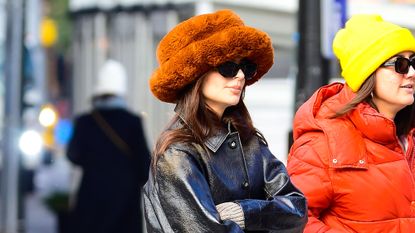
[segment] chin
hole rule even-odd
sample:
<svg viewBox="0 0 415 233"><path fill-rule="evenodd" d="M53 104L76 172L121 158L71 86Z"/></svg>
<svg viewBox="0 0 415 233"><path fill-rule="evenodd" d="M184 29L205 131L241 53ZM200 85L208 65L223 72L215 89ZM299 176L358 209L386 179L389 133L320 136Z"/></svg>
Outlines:
<svg viewBox="0 0 415 233"><path fill-rule="evenodd" d="M407 105L410 105L414 103L414 98L413 97L409 99L408 98Z"/></svg>
<svg viewBox="0 0 415 233"><path fill-rule="evenodd" d="M238 104L240 99L238 96L238 98L234 98L230 97L227 102L227 103L229 106L233 106Z"/></svg>
<svg viewBox="0 0 415 233"><path fill-rule="evenodd" d="M238 102L231 102L233 103L228 103L228 106L234 106L238 104Z"/></svg>

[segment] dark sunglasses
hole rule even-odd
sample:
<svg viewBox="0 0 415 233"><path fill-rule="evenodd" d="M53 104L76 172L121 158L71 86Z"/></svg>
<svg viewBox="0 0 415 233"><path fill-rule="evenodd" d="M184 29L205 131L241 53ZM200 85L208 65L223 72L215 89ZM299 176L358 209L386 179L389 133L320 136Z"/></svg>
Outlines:
<svg viewBox="0 0 415 233"><path fill-rule="evenodd" d="M242 60L240 64L230 61L225 62L216 67L217 71L224 77L228 78L232 78L236 76L239 70L241 69L244 74L246 80L250 80L256 75L257 71L257 65L247 60Z"/></svg>
<svg viewBox="0 0 415 233"><path fill-rule="evenodd" d="M408 59L404 57L398 57L394 60L390 61L386 61L382 66L386 67L387 66L394 66L397 73L403 74L407 74L409 70L410 66L412 66L415 70L415 58Z"/></svg>

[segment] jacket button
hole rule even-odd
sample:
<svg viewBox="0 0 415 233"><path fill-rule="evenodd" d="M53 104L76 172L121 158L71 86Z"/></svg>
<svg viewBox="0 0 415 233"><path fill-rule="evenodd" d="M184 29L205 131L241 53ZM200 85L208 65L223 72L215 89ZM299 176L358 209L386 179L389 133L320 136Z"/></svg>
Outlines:
<svg viewBox="0 0 415 233"><path fill-rule="evenodd" d="M359 160L360 165L361 164L364 164L365 162L365 160Z"/></svg>
<svg viewBox="0 0 415 233"><path fill-rule="evenodd" d="M249 183L246 181L244 181L241 185L241 186L243 189L247 189L249 187Z"/></svg>
<svg viewBox="0 0 415 233"><path fill-rule="evenodd" d="M337 159L333 159L332 162L335 164L337 164L338 160Z"/></svg>
<svg viewBox="0 0 415 233"><path fill-rule="evenodd" d="M231 141L230 143L229 141L229 146L231 149L235 149L237 147L237 143L235 141Z"/></svg>

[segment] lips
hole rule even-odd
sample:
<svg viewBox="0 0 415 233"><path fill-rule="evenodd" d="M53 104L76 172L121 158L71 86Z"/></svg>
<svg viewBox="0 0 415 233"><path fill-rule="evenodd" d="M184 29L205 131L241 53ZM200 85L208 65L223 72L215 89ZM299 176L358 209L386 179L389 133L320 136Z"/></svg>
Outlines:
<svg viewBox="0 0 415 233"><path fill-rule="evenodd" d="M236 90L240 90L238 91L242 90L242 87L240 86L230 86L229 88Z"/></svg>
<svg viewBox="0 0 415 233"><path fill-rule="evenodd" d="M413 89L413 84L409 84L405 85L399 87L401 88L404 88Z"/></svg>

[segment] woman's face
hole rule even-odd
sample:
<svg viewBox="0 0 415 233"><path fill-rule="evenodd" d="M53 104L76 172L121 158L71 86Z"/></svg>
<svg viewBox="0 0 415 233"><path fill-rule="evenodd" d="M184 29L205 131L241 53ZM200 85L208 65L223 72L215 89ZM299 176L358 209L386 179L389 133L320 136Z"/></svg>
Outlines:
<svg viewBox="0 0 415 233"><path fill-rule="evenodd" d="M410 51L400 53L391 58L386 61L387 66L382 66L375 71L375 88L373 92L373 100L380 112L390 119L394 119L396 113L408 105L411 105L414 101L414 86L415 72L414 67L411 66L406 74L402 74L395 71L394 61L399 57L403 57L410 60L415 58L414 52L408 52Z"/></svg>
<svg viewBox="0 0 415 233"><path fill-rule="evenodd" d="M245 84L245 76L243 72L239 70L235 77L224 77L218 72L214 70L208 73L205 77L202 84L202 93L205 99L206 104L220 117L224 114L223 113L227 107L236 105L239 101Z"/></svg>

